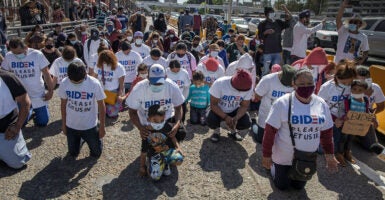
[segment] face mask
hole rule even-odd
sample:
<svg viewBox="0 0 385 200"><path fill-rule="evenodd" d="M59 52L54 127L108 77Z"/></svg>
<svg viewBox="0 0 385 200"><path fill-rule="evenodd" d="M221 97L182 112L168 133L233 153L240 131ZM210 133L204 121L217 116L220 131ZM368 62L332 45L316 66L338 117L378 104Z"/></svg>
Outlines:
<svg viewBox="0 0 385 200"><path fill-rule="evenodd" d="M158 93L162 91L164 87L163 83L162 85L150 85L151 91L155 93Z"/></svg>
<svg viewBox="0 0 385 200"><path fill-rule="evenodd" d="M139 77L144 79L147 78L148 74L147 73L145 74L140 74L138 75Z"/></svg>
<svg viewBox="0 0 385 200"><path fill-rule="evenodd" d="M75 40L70 40L70 43L73 45L75 45L77 41Z"/></svg>
<svg viewBox="0 0 385 200"><path fill-rule="evenodd" d="M127 39L127 40L131 42L133 38L132 36L128 36Z"/></svg>
<svg viewBox="0 0 385 200"><path fill-rule="evenodd" d="M268 17L270 18L268 19L274 20L275 16L275 13L273 11L272 13L269 13Z"/></svg>
<svg viewBox="0 0 385 200"><path fill-rule="evenodd" d="M213 57L217 57L219 52L217 51L213 51L209 53L211 54L210 55Z"/></svg>
<svg viewBox="0 0 385 200"><path fill-rule="evenodd" d="M172 34L169 35L170 38L174 38L174 35Z"/></svg>
<svg viewBox="0 0 385 200"><path fill-rule="evenodd" d="M154 38L153 43L156 44L157 44L158 40L155 40Z"/></svg>
<svg viewBox="0 0 385 200"><path fill-rule="evenodd" d="M141 45L143 41L142 39L136 39L135 42L136 45Z"/></svg>
<svg viewBox="0 0 385 200"><path fill-rule="evenodd" d="M151 127L155 130L160 130L164 127L165 123L165 121L164 121L160 123L156 123L150 122Z"/></svg>
<svg viewBox="0 0 385 200"><path fill-rule="evenodd" d="M13 54L17 57L15 58L22 59L23 59L27 56L23 53L19 54Z"/></svg>
<svg viewBox="0 0 385 200"><path fill-rule="evenodd" d="M184 57L185 54L178 54L176 55L180 58Z"/></svg>
<svg viewBox="0 0 385 200"><path fill-rule="evenodd" d="M80 33L83 35L87 35L87 32L85 31Z"/></svg>
<svg viewBox="0 0 385 200"><path fill-rule="evenodd" d="M356 94L351 93L351 97L355 98L356 99L362 99L364 97L364 93Z"/></svg>
<svg viewBox="0 0 385 200"><path fill-rule="evenodd" d="M304 87L299 87L296 89L296 93L301 97L307 99L311 96L314 91L315 86L306 86Z"/></svg>
<svg viewBox="0 0 385 200"><path fill-rule="evenodd" d="M373 83L372 78L368 78L366 79L365 80L365 81L368 85L369 88L371 88L372 84Z"/></svg>
<svg viewBox="0 0 385 200"><path fill-rule="evenodd" d="M46 45L45 47L48 49L52 49L53 47L53 45Z"/></svg>
<svg viewBox="0 0 385 200"><path fill-rule="evenodd" d="M353 32L357 30L357 25L355 24L349 24L348 27L349 31Z"/></svg>
<svg viewBox="0 0 385 200"><path fill-rule="evenodd" d="M208 43L211 44L212 40L207 40Z"/></svg>

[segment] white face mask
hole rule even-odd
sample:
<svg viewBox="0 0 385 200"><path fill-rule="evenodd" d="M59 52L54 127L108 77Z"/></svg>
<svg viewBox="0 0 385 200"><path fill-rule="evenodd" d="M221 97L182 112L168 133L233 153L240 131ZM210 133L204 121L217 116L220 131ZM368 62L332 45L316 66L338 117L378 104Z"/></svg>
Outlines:
<svg viewBox="0 0 385 200"><path fill-rule="evenodd" d="M128 36L127 39L127 40L131 42L133 38L132 36Z"/></svg>
<svg viewBox="0 0 385 200"><path fill-rule="evenodd" d="M136 45L141 45L143 41L142 39L136 39L135 42Z"/></svg>
<svg viewBox="0 0 385 200"><path fill-rule="evenodd" d="M154 39L153 42L155 44L157 44L158 40Z"/></svg>
<svg viewBox="0 0 385 200"><path fill-rule="evenodd" d="M351 97L355 98L356 99L362 99L364 97L364 93L356 94L351 93Z"/></svg>
<svg viewBox="0 0 385 200"><path fill-rule="evenodd" d="M166 122L167 121L164 121L160 123L156 123L150 122L151 127L155 130L157 130L157 131L162 129L164 126Z"/></svg>
<svg viewBox="0 0 385 200"><path fill-rule="evenodd" d="M172 38L175 36L172 34L170 34L169 37Z"/></svg>
<svg viewBox="0 0 385 200"><path fill-rule="evenodd" d="M272 13L269 13L268 17L270 18L268 19L274 20L275 16L275 13L273 11Z"/></svg>
<svg viewBox="0 0 385 200"><path fill-rule="evenodd" d="M219 52L217 51L211 51L210 54L212 57L217 57Z"/></svg>
<svg viewBox="0 0 385 200"><path fill-rule="evenodd" d="M139 74L138 76L144 79L146 79L148 75L147 73L145 74Z"/></svg>

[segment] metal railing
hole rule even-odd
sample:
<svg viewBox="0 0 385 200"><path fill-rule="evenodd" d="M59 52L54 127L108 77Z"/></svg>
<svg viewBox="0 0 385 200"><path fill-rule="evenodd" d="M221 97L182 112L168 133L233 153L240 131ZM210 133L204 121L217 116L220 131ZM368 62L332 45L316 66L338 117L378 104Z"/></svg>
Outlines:
<svg viewBox="0 0 385 200"><path fill-rule="evenodd" d="M81 20L65 22L57 23L52 23L40 24L42 27L45 33L48 33L52 31L57 24L60 24L64 33L74 32L74 29L82 24L86 24L90 28L96 27L96 21L95 19L91 19L89 20ZM24 38L30 30L36 26L37 25L30 25L26 26L20 26L8 27L7 31L7 35L9 38L14 37L20 37Z"/></svg>

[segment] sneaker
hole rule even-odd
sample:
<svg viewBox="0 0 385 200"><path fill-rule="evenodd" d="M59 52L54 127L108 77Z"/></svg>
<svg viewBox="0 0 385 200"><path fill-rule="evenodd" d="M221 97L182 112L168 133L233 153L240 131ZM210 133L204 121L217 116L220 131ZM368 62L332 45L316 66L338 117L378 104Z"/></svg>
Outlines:
<svg viewBox="0 0 385 200"><path fill-rule="evenodd" d="M336 159L342 167L346 167L346 163L343 155L339 153L336 153L335 156Z"/></svg>
<svg viewBox="0 0 385 200"><path fill-rule="evenodd" d="M352 157L352 152L350 151L346 151L344 155L345 159L349 161L350 163L355 164L356 163L354 159Z"/></svg>
<svg viewBox="0 0 385 200"><path fill-rule="evenodd" d="M216 133L213 133L211 137L210 136L210 140L214 143L215 143L219 142L220 134Z"/></svg>
<svg viewBox="0 0 385 200"><path fill-rule="evenodd" d="M164 172L163 170L163 175L167 176L171 175L171 171L170 166L168 163L165 167Z"/></svg>
<svg viewBox="0 0 385 200"><path fill-rule="evenodd" d="M239 136L239 132L235 132L233 133L229 132L228 135L228 136L234 140L238 141L242 141L243 139L243 138L240 134Z"/></svg>
<svg viewBox="0 0 385 200"><path fill-rule="evenodd" d="M257 135L258 133L258 129L259 129L256 123L252 123L252 127L251 125L252 128L251 129L254 135Z"/></svg>

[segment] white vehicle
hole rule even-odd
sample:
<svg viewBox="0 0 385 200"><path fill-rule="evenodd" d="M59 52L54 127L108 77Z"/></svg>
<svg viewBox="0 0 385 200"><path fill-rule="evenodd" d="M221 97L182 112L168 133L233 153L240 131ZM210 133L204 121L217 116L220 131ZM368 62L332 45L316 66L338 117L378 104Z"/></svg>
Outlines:
<svg viewBox="0 0 385 200"><path fill-rule="evenodd" d="M314 35L313 44L313 48L317 47L328 48L333 48L335 51L337 47L338 37L338 33L336 29L336 25L334 22L328 21L327 21L321 30L317 31ZM317 24L321 23L321 21L317 21L315 22L311 22L312 27L316 26Z"/></svg>
<svg viewBox="0 0 385 200"><path fill-rule="evenodd" d="M242 18L232 18L231 21L232 23L236 24L236 32L241 33L248 33L248 24L246 20Z"/></svg>

